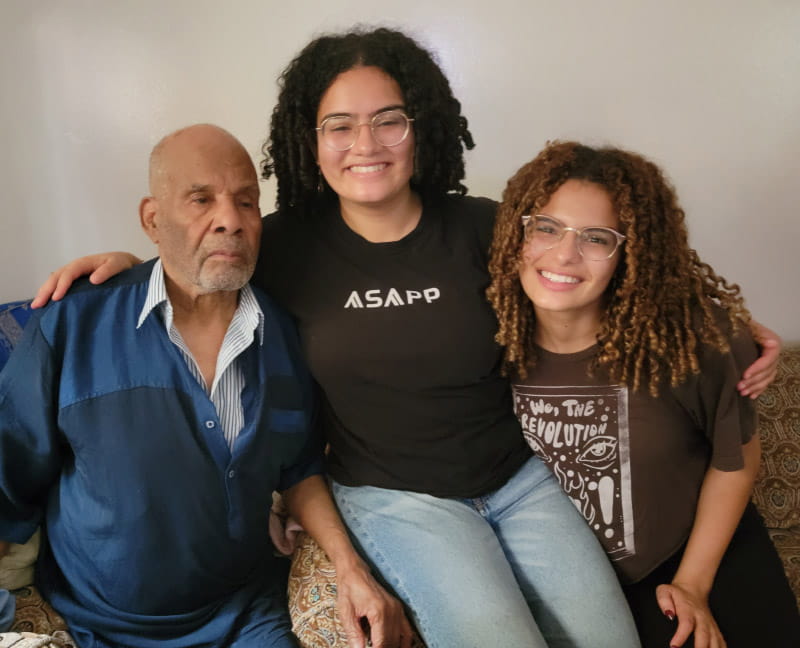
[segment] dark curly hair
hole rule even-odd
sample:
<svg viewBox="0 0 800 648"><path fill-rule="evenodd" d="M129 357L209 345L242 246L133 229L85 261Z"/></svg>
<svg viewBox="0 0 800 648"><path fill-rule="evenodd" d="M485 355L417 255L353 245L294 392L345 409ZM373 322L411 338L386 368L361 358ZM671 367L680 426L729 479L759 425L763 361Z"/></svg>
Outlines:
<svg viewBox="0 0 800 648"><path fill-rule="evenodd" d="M619 218L619 230L627 237L615 272L606 292L606 307L597 337L599 350L591 371L604 371L611 381L630 385L635 391L645 385L654 397L665 380L674 387L699 370L697 356L698 344L706 344L721 351L728 350L727 333L750 319L737 285L727 283L689 247L684 211L680 207L674 190L656 165L637 154L614 148L594 149L575 142L552 142L533 160L524 166L508 181L496 221L490 261L491 285L486 291L499 320L498 342L504 346L504 370L524 378L535 363L534 346L535 317L533 306L523 291L519 277L523 236L521 215L539 211L561 185L571 178L591 182L604 187ZM720 306L728 317L720 317Z"/></svg>
<svg viewBox="0 0 800 648"><path fill-rule="evenodd" d="M323 35L310 42L287 67L279 79L280 92L278 102L273 111L269 138L262 147L265 158L261 163L262 178L277 177L278 185L276 207L282 209L293 207L300 209L337 198L332 190L323 182L323 191L319 192L320 177L314 153L316 145L314 134L317 112L322 96L338 75L356 66L374 66L380 68L397 82L404 98L406 111L414 120L415 150L414 171L410 186L425 199L440 196L452 191L466 194L466 187L461 182L464 176L463 148L472 149L474 144L459 102L454 97L448 81L430 53L405 34L386 28L357 28L345 33Z"/></svg>

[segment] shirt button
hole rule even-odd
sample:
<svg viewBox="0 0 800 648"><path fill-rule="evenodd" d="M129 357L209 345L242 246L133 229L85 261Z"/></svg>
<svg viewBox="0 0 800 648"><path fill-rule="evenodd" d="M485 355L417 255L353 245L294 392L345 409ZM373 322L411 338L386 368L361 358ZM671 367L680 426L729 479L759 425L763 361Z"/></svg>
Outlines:
<svg viewBox="0 0 800 648"><path fill-rule="evenodd" d="M235 470L230 470L228 474L228 477L232 479L235 475Z"/></svg>
<svg viewBox="0 0 800 648"><path fill-rule="evenodd" d="M212 420L207 420L205 423L206 427L209 429L213 429L215 426L215 422Z"/></svg>

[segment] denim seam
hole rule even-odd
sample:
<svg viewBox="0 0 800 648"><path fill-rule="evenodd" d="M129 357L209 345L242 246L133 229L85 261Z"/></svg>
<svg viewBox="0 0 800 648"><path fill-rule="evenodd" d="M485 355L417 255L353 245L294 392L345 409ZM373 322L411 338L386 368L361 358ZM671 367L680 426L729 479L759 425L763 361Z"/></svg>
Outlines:
<svg viewBox="0 0 800 648"><path fill-rule="evenodd" d="M357 534L359 543L369 546L374 553L376 566L381 572L382 577L386 580L407 605L415 618L415 624L424 638L431 626L427 616L427 610L425 610L426 616L422 615L412 603L413 600L409 590L401 580L397 572L389 567L389 563L363 525L358 521L358 517L349 502L337 503L341 509L346 508L354 522L350 525L353 530L357 526L363 533ZM438 648L436 644L432 644L429 639L424 639L428 648ZM391 572L387 577L387 571Z"/></svg>

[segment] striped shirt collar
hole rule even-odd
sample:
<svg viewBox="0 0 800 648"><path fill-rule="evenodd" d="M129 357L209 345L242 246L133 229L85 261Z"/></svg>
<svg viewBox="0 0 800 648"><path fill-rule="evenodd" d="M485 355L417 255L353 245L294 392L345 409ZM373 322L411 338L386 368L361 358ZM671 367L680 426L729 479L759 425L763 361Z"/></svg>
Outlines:
<svg viewBox="0 0 800 648"><path fill-rule="evenodd" d="M172 306L167 293L162 262L159 257L154 265L151 272L146 300L140 313L136 328L139 329L150 314L155 308L161 306L167 332L172 328L173 312ZM247 327L258 331L259 343L263 347L264 331L264 315L259 305L252 289L248 283L240 289L237 309L242 315Z"/></svg>

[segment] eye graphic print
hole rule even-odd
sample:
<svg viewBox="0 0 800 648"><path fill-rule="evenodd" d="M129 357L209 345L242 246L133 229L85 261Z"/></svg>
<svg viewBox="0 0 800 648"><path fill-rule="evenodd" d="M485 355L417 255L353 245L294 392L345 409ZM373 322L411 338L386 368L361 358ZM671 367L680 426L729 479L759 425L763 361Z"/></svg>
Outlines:
<svg viewBox="0 0 800 648"><path fill-rule="evenodd" d="M595 469L606 469L611 467L617 456L617 450L618 440L610 436L598 436L589 441L586 447L577 458L577 462L590 468Z"/></svg>
<svg viewBox="0 0 800 648"><path fill-rule="evenodd" d="M536 437L532 435L525 435L528 442L531 448L536 455L542 459L547 463L551 463L552 459L543 446L541 445Z"/></svg>

